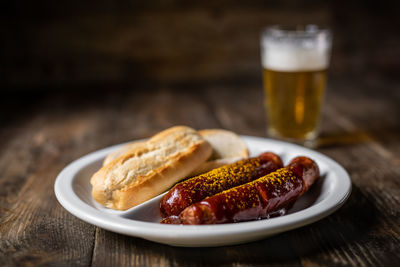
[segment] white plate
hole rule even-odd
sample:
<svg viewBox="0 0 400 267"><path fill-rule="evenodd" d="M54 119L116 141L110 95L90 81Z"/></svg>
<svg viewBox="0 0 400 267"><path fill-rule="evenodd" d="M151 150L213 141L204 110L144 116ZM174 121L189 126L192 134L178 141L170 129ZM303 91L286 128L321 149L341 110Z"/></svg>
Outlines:
<svg viewBox="0 0 400 267"><path fill-rule="evenodd" d="M242 136L247 144L251 155L254 156L266 151L271 151L279 154L285 163L296 156L303 155L314 159L319 165L322 177L308 192L299 199L287 215L266 220L218 225L201 225L197 226L177 225L168 225L157 223L161 220L158 210L158 202L161 196L157 197L127 211L116 211L104 208L97 204L91 196L91 186L89 182L91 176L100 166L106 155L122 145L113 146L91 153L78 159L67 166L58 176L55 183L55 193L58 200L63 207L72 214L86 222L111 231L175 246L186 246L191 247L228 245L242 243L260 239L285 231L303 226L316 221L330 214L340 207L347 199L351 191L351 183L349 175L338 163L318 152L292 144L258 137Z"/></svg>

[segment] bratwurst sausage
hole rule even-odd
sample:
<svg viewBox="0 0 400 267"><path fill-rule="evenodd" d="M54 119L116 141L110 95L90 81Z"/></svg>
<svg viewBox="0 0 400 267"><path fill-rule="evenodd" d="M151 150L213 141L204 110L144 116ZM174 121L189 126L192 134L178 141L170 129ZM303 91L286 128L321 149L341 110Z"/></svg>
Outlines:
<svg viewBox="0 0 400 267"><path fill-rule="evenodd" d="M253 220L272 217L285 214L286 212L302 194L306 192L309 188L319 177L319 169L317 164L312 160L306 157L297 157L291 161L287 167L278 170L251 182L235 187L205 199L188 207L180 213L179 219L171 223L196 224L215 224Z"/></svg>
<svg viewBox="0 0 400 267"><path fill-rule="evenodd" d="M162 199L160 203L160 209L161 213L164 217L178 215L187 207L209 196L211 196L228 189L254 180L278 169L283 167L283 164L279 156L271 152L266 152L257 157L245 159L232 164L226 165L201 175L192 178L175 185Z"/></svg>

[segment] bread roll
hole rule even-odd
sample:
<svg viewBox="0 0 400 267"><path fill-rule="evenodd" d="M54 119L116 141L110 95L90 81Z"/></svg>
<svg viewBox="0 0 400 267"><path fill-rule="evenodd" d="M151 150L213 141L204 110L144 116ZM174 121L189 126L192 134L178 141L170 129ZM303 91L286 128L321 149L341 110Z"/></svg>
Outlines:
<svg viewBox="0 0 400 267"><path fill-rule="evenodd" d="M186 177L208 159L212 153L212 146L194 130L188 127L182 126L176 126L161 132L145 142L140 142L127 152L108 163L93 175L91 179L91 183L93 187L92 194L95 200L105 207L121 210L126 210L154 197L167 190L177 182Z"/></svg>
<svg viewBox="0 0 400 267"><path fill-rule="evenodd" d="M117 158L121 157L122 156L134 148L140 146L147 141L136 141L123 146L114 151L107 155L103 162L103 166L107 165L109 163Z"/></svg>
<svg viewBox="0 0 400 267"><path fill-rule="evenodd" d="M221 129L206 129L197 131L204 139L210 143L213 149L213 152L209 159L192 172L189 176L195 176L225 165L233 163L249 156L248 149L246 145L238 135L230 131ZM146 141L136 141L123 146L109 154L105 159L102 166L106 165L113 160L123 155L130 150L137 146L139 146Z"/></svg>

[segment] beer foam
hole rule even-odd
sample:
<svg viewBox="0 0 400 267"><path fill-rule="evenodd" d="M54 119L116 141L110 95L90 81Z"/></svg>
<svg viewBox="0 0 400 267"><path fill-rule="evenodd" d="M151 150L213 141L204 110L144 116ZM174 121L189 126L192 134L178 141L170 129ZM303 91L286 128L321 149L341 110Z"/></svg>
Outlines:
<svg viewBox="0 0 400 267"><path fill-rule="evenodd" d="M265 44L265 42L263 46L262 57L262 63L263 67L271 70L292 72L295 71L313 71L327 69L329 62L329 48L327 47L309 48L283 44L279 45L273 44Z"/></svg>

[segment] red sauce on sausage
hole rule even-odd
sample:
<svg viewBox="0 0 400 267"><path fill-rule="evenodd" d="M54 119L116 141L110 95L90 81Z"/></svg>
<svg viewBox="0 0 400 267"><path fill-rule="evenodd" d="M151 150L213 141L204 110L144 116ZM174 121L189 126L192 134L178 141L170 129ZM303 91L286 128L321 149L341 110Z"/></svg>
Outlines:
<svg viewBox="0 0 400 267"><path fill-rule="evenodd" d="M223 223L245 221L266 218L280 214L285 213L285 208L292 205L302 193L303 189L303 180L290 168L282 168L275 172L269 174L256 180L240 186L219 193L189 207L182 212L180 216L181 220L185 224Z"/></svg>
<svg viewBox="0 0 400 267"><path fill-rule="evenodd" d="M283 166L281 159L274 153L267 152L260 155L259 157L242 160L235 163L218 168L206 173L177 184L163 197L160 203L160 208L161 214L165 217L173 215L177 215L187 207L210 196L214 195L230 188L238 186L252 181L280 168Z"/></svg>

